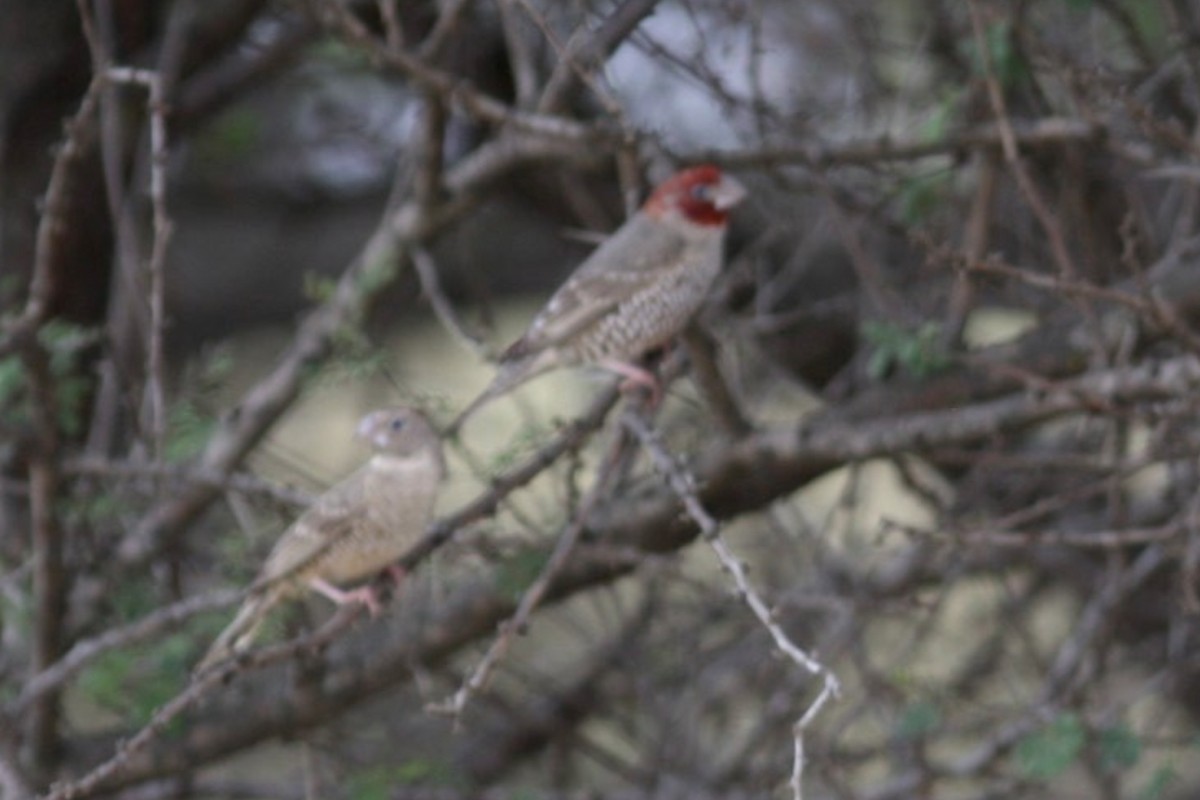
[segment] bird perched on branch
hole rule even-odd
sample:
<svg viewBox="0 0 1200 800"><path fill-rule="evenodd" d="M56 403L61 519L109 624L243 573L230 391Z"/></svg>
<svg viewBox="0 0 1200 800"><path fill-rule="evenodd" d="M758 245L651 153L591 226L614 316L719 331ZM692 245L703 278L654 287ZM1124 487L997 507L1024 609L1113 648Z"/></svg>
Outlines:
<svg viewBox="0 0 1200 800"><path fill-rule="evenodd" d="M686 168L658 186L640 209L585 260L539 312L523 335L502 354L498 373L488 387L451 424L446 433L455 433L467 418L488 401L553 368L582 364L595 364L625 376L627 385L646 385L657 391L657 378L634 362L679 333L702 304L720 268L729 211L746 197L745 187L713 165Z"/></svg>
<svg viewBox="0 0 1200 800"><path fill-rule="evenodd" d="M269 611L281 601L302 594L306 586L328 597L336 603L361 602L374 614L379 611L379 599L370 585L347 591L337 585L362 581L387 568L397 580L403 575L396 563L423 535L445 470L441 443L431 423L415 409L399 407L374 411L361 419L355 434L368 443L374 453L365 465L323 494L284 532L266 560L253 589L232 622L222 631L196 669L201 671L247 648Z"/></svg>

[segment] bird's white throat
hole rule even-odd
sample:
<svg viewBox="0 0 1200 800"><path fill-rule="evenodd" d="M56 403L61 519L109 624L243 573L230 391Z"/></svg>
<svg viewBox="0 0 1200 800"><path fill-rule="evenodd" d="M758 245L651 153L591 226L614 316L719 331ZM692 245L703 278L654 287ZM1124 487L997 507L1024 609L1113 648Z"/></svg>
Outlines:
<svg viewBox="0 0 1200 800"><path fill-rule="evenodd" d="M436 466L439 474L441 470L441 461L433 453L425 451L416 454L404 456L385 453L377 453L372 456L368 466L373 470L395 474L421 473L428 470L432 466Z"/></svg>

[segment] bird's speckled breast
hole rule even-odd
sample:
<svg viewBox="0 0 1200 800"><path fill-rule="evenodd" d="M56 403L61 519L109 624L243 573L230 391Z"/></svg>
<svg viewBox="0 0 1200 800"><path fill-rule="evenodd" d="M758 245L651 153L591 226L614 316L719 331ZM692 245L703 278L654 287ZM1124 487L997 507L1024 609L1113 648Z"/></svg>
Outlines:
<svg viewBox="0 0 1200 800"><path fill-rule="evenodd" d="M579 337L573 355L573 361L595 362L607 359L631 361L665 342L682 329L703 303L720 268L722 241L717 237L706 237L705 241L694 243L678 264L663 270L660 279L631 296Z"/></svg>

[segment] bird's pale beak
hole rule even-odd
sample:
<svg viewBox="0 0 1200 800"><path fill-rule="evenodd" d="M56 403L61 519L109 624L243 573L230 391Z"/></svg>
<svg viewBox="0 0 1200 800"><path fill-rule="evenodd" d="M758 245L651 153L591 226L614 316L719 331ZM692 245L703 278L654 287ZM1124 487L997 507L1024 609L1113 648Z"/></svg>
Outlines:
<svg viewBox="0 0 1200 800"><path fill-rule="evenodd" d="M715 208L722 211L729 210L744 200L747 195L747 190L740 182L728 175L723 175L718 183L714 188L711 195L712 203Z"/></svg>

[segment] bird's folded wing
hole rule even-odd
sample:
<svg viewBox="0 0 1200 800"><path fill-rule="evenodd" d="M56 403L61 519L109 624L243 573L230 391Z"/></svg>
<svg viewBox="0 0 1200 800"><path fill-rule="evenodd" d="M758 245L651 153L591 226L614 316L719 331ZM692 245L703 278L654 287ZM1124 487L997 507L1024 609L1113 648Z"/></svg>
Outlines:
<svg viewBox="0 0 1200 800"><path fill-rule="evenodd" d="M365 489L367 468L363 468L324 493L287 529L268 556L259 579L260 584L285 579L308 566L349 535L365 519L367 510Z"/></svg>
<svg viewBox="0 0 1200 800"><path fill-rule="evenodd" d="M551 298L543 310L535 317L528 330L504 355L505 359L519 358L568 340L661 278L663 271L683 258L686 242L680 235L638 214L617 231L584 261L572 276Z"/></svg>

